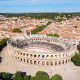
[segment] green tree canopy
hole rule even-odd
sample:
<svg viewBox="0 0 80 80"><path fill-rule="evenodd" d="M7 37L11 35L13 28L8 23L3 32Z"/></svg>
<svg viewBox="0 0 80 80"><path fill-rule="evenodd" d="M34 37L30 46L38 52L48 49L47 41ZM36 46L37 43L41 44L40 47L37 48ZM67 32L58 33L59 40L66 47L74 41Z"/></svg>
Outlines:
<svg viewBox="0 0 80 80"><path fill-rule="evenodd" d="M36 74L36 76L31 79L33 80L49 80L49 76L46 72L40 71L39 70Z"/></svg>
<svg viewBox="0 0 80 80"><path fill-rule="evenodd" d="M14 28L13 31L14 32L18 33L22 32L20 28Z"/></svg>
<svg viewBox="0 0 80 80"><path fill-rule="evenodd" d="M59 34L55 33L54 34L52 33L46 35L48 36L55 37L59 37Z"/></svg>
<svg viewBox="0 0 80 80"><path fill-rule="evenodd" d="M61 76L57 74L56 74L49 79L51 80L63 80Z"/></svg>
<svg viewBox="0 0 80 80"><path fill-rule="evenodd" d="M72 57L71 61L77 66L80 66L80 53L78 54L77 53Z"/></svg>
<svg viewBox="0 0 80 80"><path fill-rule="evenodd" d="M13 79L14 80L24 80L24 77L23 77L21 72L19 71L15 73Z"/></svg>
<svg viewBox="0 0 80 80"><path fill-rule="evenodd" d="M0 77L1 76L3 80L11 80L12 74L4 72L2 73L0 73Z"/></svg>

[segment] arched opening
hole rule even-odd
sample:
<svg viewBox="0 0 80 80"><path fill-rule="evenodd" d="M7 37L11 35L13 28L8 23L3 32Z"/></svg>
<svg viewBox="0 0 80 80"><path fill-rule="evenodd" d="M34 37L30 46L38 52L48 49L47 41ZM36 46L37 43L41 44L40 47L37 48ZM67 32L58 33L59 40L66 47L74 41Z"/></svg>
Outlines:
<svg viewBox="0 0 80 80"><path fill-rule="evenodd" d="M57 65L57 61L55 61L55 65Z"/></svg>
<svg viewBox="0 0 80 80"><path fill-rule="evenodd" d="M38 64L40 64L40 61L38 61Z"/></svg>
<svg viewBox="0 0 80 80"><path fill-rule="evenodd" d="M64 60L62 60L62 64L64 64Z"/></svg>
<svg viewBox="0 0 80 80"><path fill-rule="evenodd" d="M50 65L53 66L53 62L51 60Z"/></svg>
<svg viewBox="0 0 80 80"><path fill-rule="evenodd" d="M66 62L67 64L67 60L66 58Z"/></svg>
<svg viewBox="0 0 80 80"><path fill-rule="evenodd" d="M42 55L42 58L44 58L44 55Z"/></svg>
<svg viewBox="0 0 80 80"><path fill-rule="evenodd" d="M30 60L30 64L32 64L32 60Z"/></svg>
<svg viewBox="0 0 80 80"><path fill-rule="evenodd" d="M48 60L46 63L47 67L49 64Z"/></svg>
<svg viewBox="0 0 80 80"><path fill-rule="evenodd" d="M23 56L25 56L25 53L23 53Z"/></svg>
<svg viewBox="0 0 80 80"><path fill-rule="evenodd" d="M19 59L22 61L22 58Z"/></svg>
<svg viewBox="0 0 80 80"><path fill-rule="evenodd" d="M38 55L38 58L40 58L40 55Z"/></svg>
<svg viewBox="0 0 80 80"><path fill-rule="evenodd" d="M32 54L30 54L30 57L32 57Z"/></svg>
<svg viewBox="0 0 80 80"><path fill-rule="evenodd" d="M61 65L61 61L59 61L59 65Z"/></svg>
<svg viewBox="0 0 80 80"><path fill-rule="evenodd" d="M54 56L57 57L57 55Z"/></svg>
<svg viewBox="0 0 80 80"><path fill-rule="evenodd" d="M27 60L27 63L29 63L29 60Z"/></svg>
<svg viewBox="0 0 80 80"><path fill-rule="evenodd" d="M35 60L34 62L35 66L37 62Z"/></svg>
<svg viewBox="0 0 80 80"><path fill-rule="evenodd" d="M46 58L50 57L48 56L50 55L46 55Z"/></svg>
<svg viewBox="0 0 80 80"><path fill-rule="evenodd" d="M42 65L45 65L45 62L43 60Z"/></svg>
<svg viewBox="0 0 80 80"><path fill-rule="evenodd" d="M72 60L69 58L68 61L69 62Z"/></svg>
<svg viewBox="0 0 80 80"><path fill-rule="evenodd" d="M37 55L34 55L34 59L36 56Z"/></svg>
<svg viewBox="0 0 80 80"><path fill-rule="evenodd" d="M49 56L52 58L53 58L53 55Z"/></svg>
<svg viewBox="0 0 80 80"><path fill-rule="evenodd" d="M25 61L27 60L23 59L25 63Z"/></svg>

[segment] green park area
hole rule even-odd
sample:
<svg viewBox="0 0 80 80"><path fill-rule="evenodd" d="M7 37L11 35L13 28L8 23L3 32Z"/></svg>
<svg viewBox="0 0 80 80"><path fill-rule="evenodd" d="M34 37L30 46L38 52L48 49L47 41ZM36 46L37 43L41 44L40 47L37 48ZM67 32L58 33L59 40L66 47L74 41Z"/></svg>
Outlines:
<svg viewBox="0 0 80 80"><path fill-rule="evenodd" d="M12 31L12 32L21 33L22 32L20 28L14 28Z"/></svg>

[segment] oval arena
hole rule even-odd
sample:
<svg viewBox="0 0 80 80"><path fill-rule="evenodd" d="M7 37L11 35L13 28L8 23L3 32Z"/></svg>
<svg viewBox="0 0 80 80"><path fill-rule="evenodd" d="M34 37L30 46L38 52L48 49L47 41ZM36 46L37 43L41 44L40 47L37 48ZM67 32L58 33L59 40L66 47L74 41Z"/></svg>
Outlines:
<svg viewBox="0 0 80 80"><path fill-rule="evenodd" d="M67 63L71 61L71 57L75 54L76 50L76 49L75 45L73 45L70 43L61 38L55 38L49 37L45 35L24 35L20 36L12 37L7 43L8 46L7 47L8 55L14 59L16 61L24 63L27 65L42 66L54 66L61 65Z"/></svg>

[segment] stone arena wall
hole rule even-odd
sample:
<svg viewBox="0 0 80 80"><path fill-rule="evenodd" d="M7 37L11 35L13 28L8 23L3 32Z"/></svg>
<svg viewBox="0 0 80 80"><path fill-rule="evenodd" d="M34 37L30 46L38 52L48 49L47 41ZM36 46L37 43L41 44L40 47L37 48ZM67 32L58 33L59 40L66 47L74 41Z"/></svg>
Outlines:
<svg viewBox="0 0 80 80"><path fill-rule="evenodd" d="M39 37L41 36L27 36L26 39L30 39L32 41L39 41L46 42L48 39L49 43L55 43L61 45L63 47L64 47L65 50L63 51L57 52L59 51L54 52L50 53L52 52L49 53L33 51L30 50L30 51L27 49L21 49L17 47L12 46L10 42L7 42L7 47L9 56L11 56L13 60L14 59L16 61L17 61L30 65L45 66L52 66L61 65L67 63L71 61L71 57L75 54L76 50L76 47L75 46L68 43L62 40L63 41L59 41L59 40L60 39L56 39L58 40L57 42L56 40L49 37L43 36ZM68 46L68 50L67 48Z"/></svg>

